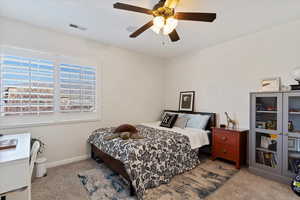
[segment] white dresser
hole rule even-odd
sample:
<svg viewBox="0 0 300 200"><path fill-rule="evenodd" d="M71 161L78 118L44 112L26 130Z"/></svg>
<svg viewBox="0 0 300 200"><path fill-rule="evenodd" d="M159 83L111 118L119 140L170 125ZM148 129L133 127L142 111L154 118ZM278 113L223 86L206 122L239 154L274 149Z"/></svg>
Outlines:
<svg viewBox="0 0 300 200"><path fill-rule="evenodd" d="M28 187L31 183L29 172L30 147L30 141L31 139L30 134L26 133L27 134L7 135L0 137L0 141L8 139L14 139L14 138L18 140L17 147L12 149L0 150L0 199L10 200L14 200L18 199L27 200L29 195L28 194ZM24 188L26 190L20 190Z"/></svg>

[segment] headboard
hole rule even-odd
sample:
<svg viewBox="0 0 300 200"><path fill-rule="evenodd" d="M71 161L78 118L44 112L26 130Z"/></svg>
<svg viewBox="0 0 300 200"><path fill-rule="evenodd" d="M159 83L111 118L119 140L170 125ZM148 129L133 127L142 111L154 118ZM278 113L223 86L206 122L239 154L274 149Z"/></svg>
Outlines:
<svg viewBox="0 0 300 200"><path fill-rule="evenodd" d="M192 112L180 111L168 110L164 110L164 112L182 113L187 114L194 114L209 115L210 117L210 118L205 129L206 130L210 130L210 132L212 128L217 126L216 117L216 113L202 112Z"/></svg>

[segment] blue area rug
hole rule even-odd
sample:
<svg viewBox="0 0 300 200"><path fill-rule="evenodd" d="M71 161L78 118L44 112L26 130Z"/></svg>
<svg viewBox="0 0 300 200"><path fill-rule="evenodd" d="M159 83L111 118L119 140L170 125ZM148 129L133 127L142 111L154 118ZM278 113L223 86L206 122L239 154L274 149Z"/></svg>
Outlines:
<svg viewBox="0 0 300 200"><path fill-rule="evenodd" d="M233 165L218 161L212 161L208 160L202 162L199 166L192 170L183 174L175 176L169 184L165 184L153 189L146 190L144 197L145 200L202 200L214 192L219 188L237 172ZM136 197L130 197L129 185L126 180L110 170L103 164L99 164L97 168L80 173L78 175L82 184L87 191L90 200L136 200Z"/></svg>
<svg viewBox="0 0 300 200"><path fill-rule="evenodd" d="M78 176L83 186L84 186L88 193L90 200L136 200L136 197L130 197L130 193L129 186L128 182L120 176L113 172L103 164L99 164L99 166L95 169L89 170L78 174Z"/></svg>

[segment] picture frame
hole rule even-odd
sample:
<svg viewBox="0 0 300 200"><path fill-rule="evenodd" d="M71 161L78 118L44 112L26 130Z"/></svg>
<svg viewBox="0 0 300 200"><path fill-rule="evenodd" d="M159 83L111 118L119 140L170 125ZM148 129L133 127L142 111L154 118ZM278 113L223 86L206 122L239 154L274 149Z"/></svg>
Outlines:
<svg viewBox="0 0 300 200"><path fill-rule="evenodd" d="M276 92L280 91L281 79L280 77L275 77L271 78L265 78L261 80L261 85L259 91L262 92Z"/></svg>
<svg viewBox="0 0 300 200"><path fill-rule="evenodd" d="M182 91L184 92L180 92L179 105L179 111L184 111L193 112L194 110L195 91Z"/></svg>

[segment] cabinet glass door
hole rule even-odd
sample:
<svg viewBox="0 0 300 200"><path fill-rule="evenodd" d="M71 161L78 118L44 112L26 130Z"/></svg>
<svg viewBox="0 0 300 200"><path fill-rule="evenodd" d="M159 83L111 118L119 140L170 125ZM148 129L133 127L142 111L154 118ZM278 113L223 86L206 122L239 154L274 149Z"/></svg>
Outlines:
<svg viewBox="0 0 300 200"><path fill-rule="evenodd" d="M284 157L283 164L283 170L285 175L292 177L297 174L300 168L300 93L296 93L292 92L293 93L286 93L284 96L284 109L287 112L284 112L283 129L284 136L283 153L283 159Z"/></svg>
<svg viewBox="0 0 300 200"><path fill-rule="evenodd" d="M272 130L278 130L278 99L276 96L272 97L258 97L260 96L256 97L256 111L255 126L257 129Z"/></svg>
<svg viewBox="0 0 300 200"><path fill-rule="evenodd" d="M270 168L277 169L280 167L279 156L278 150L281 149L279 145L281 139L281 135L275 134L256 132L256 136L255 163L264 167Z"/></svg>
<svg viewBox="0 0 300 200"><path fill-rule="evenodd" d="M264 168L270 171L277 172L281 172L281 166L282 140L282 127L281 123L282 103L282 94L278 93L266 93L262 94L256 94L252 96L252 106L251 117L252 125L251 123L252 137L252 141L256 144L252 144L255 148L255 150L252 150L252 161L255 166L259 168Z"/></svg>

